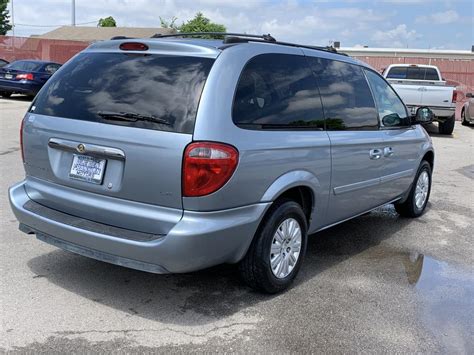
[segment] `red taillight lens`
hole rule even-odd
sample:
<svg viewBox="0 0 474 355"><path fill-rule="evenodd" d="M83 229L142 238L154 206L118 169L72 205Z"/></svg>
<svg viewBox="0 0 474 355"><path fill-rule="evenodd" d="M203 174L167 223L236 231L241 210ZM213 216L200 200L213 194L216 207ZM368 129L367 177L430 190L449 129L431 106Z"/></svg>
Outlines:
<svg viewBox="0 0 474 355"><path fill-rule="evenodd" d="M20 144L22 160L23 162L25 161L24 156L24 152L23 135L24 123L25 119L23 118L21 122L20 131Z"/></svg>
<svg viewBox="0 0 474 355"><path fill-rule="evenodd" d="M29 73L25 74L17 74L16 77L17 80L33 80L34 78L33 74L32 73Z"/></svg>
<svg viewBox="0 0 474 355"><path fill-rule="evenodd" d="M137 42L125 42L121 44L120 44L119 48L122 50L143 51L145 51L149 49L149 48L146 44Z"/></svg>
<svg viewBox="0 0 474 355"><path fill-rule="evenodd" d="M197 142L189 144L184 152L183 173L183 196L190 197L204 196L213 193L219 189L230 179L236 168L238 161L238 151L233 147L222 143L202 142Z"/></svg>
<svg viewBox="0 0 474 355"><path fill-rule="evenodd" d="M458 91L456 90L454 90L452 96L452 103L456 103L457 101Z"/></svg>

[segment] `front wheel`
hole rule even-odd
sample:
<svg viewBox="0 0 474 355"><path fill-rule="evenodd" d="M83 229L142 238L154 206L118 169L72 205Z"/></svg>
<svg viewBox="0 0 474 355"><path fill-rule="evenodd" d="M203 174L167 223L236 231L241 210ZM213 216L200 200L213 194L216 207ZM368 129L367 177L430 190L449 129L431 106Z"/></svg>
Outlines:
<svg viewBox="0 0 474 355"><path fill-rule="evenodd" d="M438 129L440 134L447 135L451 135L453 132L455 125L455 116L453 115L452 117L446 118L444 122L439 122L439 126Z"/></svg>
<svg viewBox="0 0 474 355"><path fill-rule="evenodd" d="M1 93L0 91L0 96L5 98L9 98L12 94L13 93L9 92L2 91Z"/></svg>
<svg viewBox="0 0 474 355"><path fill-rule="evenodd" d="M414 218L421 216L423 214L429 199L431 189L432 173L430 164L426 161L422 161L421 163L414 181L411 187L408 198L402 203L395 203L394 205L397 212L402 216Z"/></svg>
<svg viewBox="0 0 474 355"><path fill-rule="evenodd" d="M305 216L300 205L292 200L283 199L274 203L262 222L246 255L239 265L239 270L244 281L252 288L268 293L275 293L286 289L294 280L302 264L307 244L307 225Z"/></svg>

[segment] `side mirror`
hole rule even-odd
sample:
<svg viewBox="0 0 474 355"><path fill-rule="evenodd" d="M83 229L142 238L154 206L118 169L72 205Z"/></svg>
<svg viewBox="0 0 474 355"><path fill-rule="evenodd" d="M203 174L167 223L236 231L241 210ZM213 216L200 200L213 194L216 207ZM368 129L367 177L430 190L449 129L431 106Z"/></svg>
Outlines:
<svg viewBox="0 0 474 355"><path fill-rule="evenodd" d="M430 123L432 122L434 118L434 114L432 110L430 108L426 107L422 107L418 108L414 117L413 118L413 123L418 124L423 124Z"/></svg>
<svg viewBox="0 0 474 355"><path fill-rule="evenodd" d="M473 98L473 93L466 93L465 97L466 95L466 98Z"/></svg>

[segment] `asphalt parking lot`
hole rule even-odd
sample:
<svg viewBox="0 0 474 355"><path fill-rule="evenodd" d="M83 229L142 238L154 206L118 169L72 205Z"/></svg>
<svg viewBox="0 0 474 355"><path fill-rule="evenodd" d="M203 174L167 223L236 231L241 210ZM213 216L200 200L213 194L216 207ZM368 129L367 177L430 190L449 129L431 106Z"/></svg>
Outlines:
<svg viewBox="0 0 474 355"><path fill-rule="evenodd" d="M474 349L474 251L473 243L474 177L474 127L464 127L457 122L453 137L432 134L436 152L432 194L426 214L417 220L402 219L388 206L315 235L310 240L305 262L294 286L285 293L273 296L260 295L245 287L237 278L233 266L222 266L196 273L179 275L153 275L99 262L56 249L18 231L18 225L8 205L6 188L23 178L19 141L19 124L29 102L19 96L8 100L0 99L0 207L0 264L1 280L0 303L1 311L0 352L24 353L147 352L157 351L270 352L418 352L472 353Z"/></svg>

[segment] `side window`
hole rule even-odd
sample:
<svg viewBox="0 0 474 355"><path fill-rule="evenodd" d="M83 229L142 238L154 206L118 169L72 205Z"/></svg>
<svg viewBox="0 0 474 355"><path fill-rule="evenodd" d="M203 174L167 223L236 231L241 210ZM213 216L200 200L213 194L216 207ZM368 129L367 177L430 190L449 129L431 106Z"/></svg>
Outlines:
<svg viewBox="0 0 474 355"><path fill-rule="evenodd" d="M374 101L366 79L361 67L343 62L338 61L312 57L308 57L313 71L316 77L320 92L326 120L326 128L329 130L375 130L379 127L377 114Z"/></svg>
<svg viewBox="0 0 474 355"><path fill-rule="evenodd" d="M383 126L388 127L397 127L410 125L410 119L407 113L405 106L393 90L381 76L369 70L366 70L366 74L374 96L377 106L379 116Z"/></svg>
<svg viewBox="0 0 474 355"><path fill-rule="evenodd" d="M48 64L49 65L46 65L44 70L46 70L44 71L50 74L52 74L59 69L60 66L56 64Z"/></svg>
<svg viewBox="0 0 474 355"><path fill-rule="evenodd" d="M281 54L263 54L253 58L246 64L238 83L235 95L232 114L234 123L243 128L258 129L324 129L324 117L317 85L305 58L301 56Z"/></svg>

